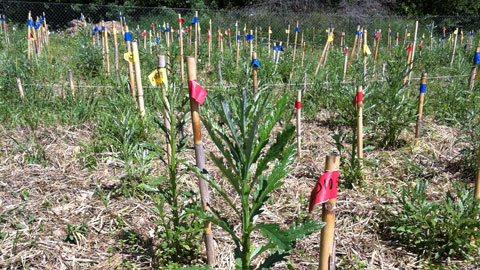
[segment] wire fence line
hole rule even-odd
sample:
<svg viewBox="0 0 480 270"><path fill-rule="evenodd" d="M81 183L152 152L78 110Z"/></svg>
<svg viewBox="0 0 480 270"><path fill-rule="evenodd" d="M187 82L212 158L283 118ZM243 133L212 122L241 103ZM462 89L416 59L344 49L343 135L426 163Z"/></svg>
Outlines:
<svg viewBox="0 0 480 270"><path fill-rule="evenodd" d="M283 87L292 86L301 86L305 85L309 86L316 85L319 83L304 83L298 82L300 83L285 83L265 84L260 86L266 87L283 86ZM56 83L46 84L41 84L35 83L25 84L22 86L39 87L69 87L67 81L63 84ZM465 78L471 75L455 75L453 76L437 76L427 77L427 80L438 80L458 78ZM123 86L101 85L91 85L79 84L74 86L77 88L114 88L121 87ZM219 85L204 85L205 88L230 88L239 87L236 85L223 85L217 84ZM414 77L410 79L416 81L421 80L421 77ZM342 83L345 84L354 83L357 81L346 81ZM150 89L155 89L155 87L146 86L145 88ZM327 84L330 82L326 81L319 84ZM184 85L183 89L188 89L188 87ZM384 79L379 80L384 82Z"/></svg>
<svg viewBox="0 0 480 270"><path fill-rule="evenodd" d="M97 23L102 20L108 21L119 20L120 12L128 24L139 25L141 29L148 29L152 22L156 25L166 22L177 23L178 14L182 14L187 24L193 17L195 11L199 11L199 21L204 32L208 27L208 23L211 18L214 28L224 28L235 29L236 21L241 32L245 27L255 29L264 34L268 31L269 26L272 32L272 39L284 40L287 28L290 23L290 34L295 33L297 20L299 25L298 30L305 32L305 39L312 39L315 31L319 36L326 28L333 26L338 32L345 31L353 34L357 25L361 25L370 28L386 30L390 25L393 33L398 32L402 34L406 27L412 28L416 19L420 23L420 33L425 32L430 28L438 35L442 34L444 26L450 31L456 27L462 28L466 31L476 30L480 28L480 17L474 16L433 16L411 17L378 15L378 16L330 14L314 10L302 12L294 12L290 10L272 9L265 5L258 5L237 9L224 10L175 8L159 7L141 7L110 5L54 3L26 2L3 0L0 3L0 13L5 15L8 22L21 25L26 23L28 12L31 11L33 17L42 17L44 12L51 30L62 31L69 27L72 21L80 18L82 13L89 23Z"/></svg>

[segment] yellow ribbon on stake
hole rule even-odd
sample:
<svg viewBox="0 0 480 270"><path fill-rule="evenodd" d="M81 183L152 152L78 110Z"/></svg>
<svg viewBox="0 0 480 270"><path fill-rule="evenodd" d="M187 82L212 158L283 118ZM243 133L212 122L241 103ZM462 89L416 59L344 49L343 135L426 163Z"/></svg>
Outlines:
<svg viewBox="0 0 480 270"><path fill-rule="evenodd" d="M139 61L139 58L138 53L132 52L128 52L124 54L124 59L127 61L131 62L135 62Z"/></svg>
<svg viewBox="0 0 480 270"><path fill-rule="evenodd" d="M287 28L285 31L286 34L289 34L289 30Z"/></svg>

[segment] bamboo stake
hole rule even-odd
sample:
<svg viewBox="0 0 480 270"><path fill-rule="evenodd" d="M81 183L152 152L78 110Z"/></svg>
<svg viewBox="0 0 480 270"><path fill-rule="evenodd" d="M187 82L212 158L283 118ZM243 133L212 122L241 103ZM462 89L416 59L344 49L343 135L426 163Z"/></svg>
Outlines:
<svg viewBox="0 0 480 270"><path fill-rule="evenodd" d="M299 24L297 20L296 24L295 35L294 44L293 57L292 62L293 64L295 63L296 51L297 45L298 31L299 33L298 28Z"/></svg>
<svg viewBox="0 0 480 270"><path fill-rule="evenodd" d="M208 66L212 65L211 64L211 52L212 42L211 38L212 34L212 23L210 18L209 23L209 28L207 32L208 51Z"/></svg>
<svg viewBox="0 0 480 270"><path fill-rule="evenodd" d="M469 88L472 89L473 89L475 81L475 76L476 78L478 64L480 63L480 47L479 45L476 49L474 56L473 63L473 67L471 71L469 82Z"/></svg>
<svg viewBox="0 0 480 270"><path fill-rule="evenodd" d="M105 66L106 59L105 54L105 27L103 19L101 22L101 38L102 54L102 61Z"/></svg>
<svg viewBox="0 0 480 270"><path fill-rule="evenodd" d="M381 35L381 30L382 29L378 30L377 34L374 40L375 40L375 51L374 55L373 72L373 78L375 75L376 66L378 54L380 41Z"/></svg>
<svg viewBox="0 0 480 270"><path fill-rule="evenodd" d="M345 51L344 64L343 81L344 84L346 80L346 76L348 64L348 47L345 47Z"/></svg>
<svg viewBox="0 0 480 270"><path fill-rule="evenodd" d="M361 27L359 36L358 40L357 49L355 52L352 53L355 53L355 59L358 59L359 52L362 51L363 40L364 36L363 31L364 33L363 27L362 29Z"/></svg>
<svg viewBox="0 0 480 270"><path fill-rule="evenodd" d="M321 229L321 238L320 255L319 270L335 270L335 211L336 199L330 199L323 205L322 216L322 220L326 223L325 227ZM339 166L340 158L336 155L330 155L326 157L325 168L326 171L339 171Z"/></svg>
<svg viewBox="0 0 480 270"><path fill-rule="evenodd" d="M114 60L115 72L116 80L119 81L119 72L118 49L117 34L116 25L116 21L112 21L113 30L114 48Z"/></svg>
<svg viewBox="0 0 480 270"><path fill-rule="evenodd" d="M391 53L391 38L392 34L391 27L389 24L388 29L387 44L387 49L390 56Z"/></svg>
<svg viewBox="0 0 480 270"><path fill-rule="evenodd" d="M327 37L327 40L325 46L323 50L317 66L315 73L314 72L314 77L316 77L319 71L320 67L323 62L324 59L330 43ZM330 31L329 36L329 38L332 33Z"/></svg>
<svg viewBox="0 0 480 270"><path fill-rule="evenodd" d="M20 98L23 102L24 98L24 94L22 85L21 80L21 79L17 77L16 79L19 92L20 96Z"/></svg>
<svg viewBox="0 0 480 270"><path fill-rule="evenodd" d="M75 90L73 78L72 72L69 68L68 73L68 77L70 88L71 93L72 97L75 97Z"/></svg>
<svg viewBox="0 0 480 270"><path fill-rule="evenodd" d="M350 55L348 62L349 65L353 59L354 52L356 51L357 46L357 42L360 35L360 25L358 25L357 28L354 40L354 42L351 54Z"/></svg>
<svg viewBox="0 0 480 270"><path fill-rule="evenodd" d="M298 158L301 158L301 137L302 133L301 118L301 97L302 93L301 89L297 89L297 96L295 104L296 111L297 110L296 114L297 130L296 128L297 142L297 152ZM304 75L304 88L306 85L306 72Z"/></svg>
<svg viewBox="0 0 480 270"><path fill-rule="evenodd" d="M131 90L132 97L132 101L136 104L136 87L135 83L134 70L133 63L129 61L128 63L129 75L129 82ZM124 42L126 43L127 52L130 53L132 52L131 45L131 43L133 42L129 41ZM128 32L128 27L129 26L125 25L125 36L129 35L131 35L129 31Z"/></svg>
<svg viewBox="0 0 480 270"><path fill-rule="evenodd" d="M140 63L137 42L132 42L133 58L134 65L135 69L136 82L138 97L138 101L140 112L141 118L143 118L145 114L144 101L143 92L142 81Z"/></svg>
<svg viewBox="0 0 480 270"><path fill-rule="evenodd" d="M110 61L109 57L110 57L109 51L108 36L108 30L109 29L105 28L105 50L106 56L105 54L106 59L107 73L107 77L111 76L110 75Z"/></svg>
<svg viewBox="0 0 480 270"><path fill-rule="evenodd" d="M407 38L408 28L408 24L405 29L405 33L404 38L403 46L404 48L407 43Z"/></svg>
<svg viewBox="0 0 480 270"><path fill-rule="evenodd" d="M455 35L454 41L452 55L450 65L452 65L454 61L456 48L458 35L458 29L457 27L454 33Z"/></svg>
<svg viewBox="0 0 480 270"><path fill-rule="evenodd" d="M414 40L412 50L412 57L410 65L410 68L409 68L411 72L409 74L408 83L410 84L413 68L413 64L415 56L416 46L417 41L418 25L418 21L416 21L415 25Z"/></svg>
<svg viewBox="0 0 480 270"><path fill-rule="evenodd" d="M364 52L363 55L364 55L363 62L363 80L364 84L366 84L367 70L367 52ZM367 30L365 29L363 33L364 33L363 44L363 48L368 47L367 40L368 42L367 35Z"/></svg>
<svg viewBox="0 0 480 270"><path fill-rule="evenodd" d="M480 198L480 145L479 147L478 165L478 166L476 178L475 187L475 198L478 199Z"/></svg>
<svg viewBox="0 0 480 270"><path fill-rule="evenodd" d="M406 65L407 67L405 77L403 83L406 84L408 79L408 77L410 70L410 66L412 54L412 50L410 46L408 47L407 48L408 52L407 61L407 65Z"/></svg>
<svg viewBox="0 0 480 270"><path fill-rule="evenodd" d="M168 91L168 83L163 81L160 85L160 88L162 96L163 102L164 102L166 107L166 111L170 112L171 108L168 100L165 94L166 91ZM158 76L162 76L161 70L166 68L166 66L165 55L157 55L158 61L157 72ZM171 162L172 152L171 145L168 138L166 138L167 158L167 163L169 167L171 166ZM171 122L170 115L166 112L164 120L164 124L167 130L171 130ZM165 72L166 75L166 69L164 72Z"/></svg>
<svg viewBox="0 0 480 270"><path fill-rule="evenodd" d="M270 57L271 38L271 32L272 34L271 29L271 28L269 25L268 30L268 53Z"/></svg>
<svg viewBox="0 0 480 270"><path fill-rule="evenodd" d="M345 45L345 33L346 32L342 31L340 45L340 47L342 50Z"/></svg>
<svg viewBox="0 0 480 270"><path fill-rule="evenodd" d="M194 144L196 163L197 168L201 171L205 170L205 160L203 146L202 142L201 127L200 115L198 102L190 96L191 116L194 140ZM205 224L205 241L207 256L207 264L211 265L215 265L215 259L213 237L211 226L211 222L207 221ZM209 198L208 183L200 177L199 180L199 185L201 198L202 210L206 212L209 211ZM196 81L196 60L192 57L187 57L187 65L188 81Z"/></svg>
<svg viewBox="0 0 480 270"><path fill-rule="evenodd" d="M239 41L240 34L238 30L236 30L236 37L237 35L236 44L236 67L238 70L239 58L239 53L240 39Z"/></svg>
<svg viewBox="0 0 480 270"><path fill-rule="evenodd" d="M422 73L420 88L419 95L418 112L416 125L415 134L415 138L420 138L423 124L423 117L422 119L423 114L423 110L424 98L426 87L426 83L427 73L423 72L425 73Z"/></svg>
<svg viewBox="0 0 480 270"><path fill-rule="evenodd" d="M171 30L169 26L169 23L167 23L166 30L166 46L167 56L166 54L167 60L167 64L170 68L170 53L170 34Z"/></svg>
<svg viewBox="0 0 480 270"><path fill-rule="evenodd" d="M288 24L287 35L286 48L288 48L289 42L290 27L290 24Z"/></svg>
<svg viewBox="0 0 480 270"><path fill-rule="evenodd" d="M331 46L335 46L333 45L334 43L333 38L334 34L334 30L333 26L331 26L329 34L327 36L327 40L328 40L330 36L332 40L331 42L326 41L328 42L328 46L326 51L325 54L323 62L323 68L324 66L325 68L328 57L329 51Z"/></svg>
<svg viewBox="0 0 480 270"><path fill-rule="evenodd" d="M184 58L183 53L184 55L183 48L183 33L182 24L183 20L180 13L178 14L179 30L179 38L180 56L180 65L181 79L183 83L185 79L184 76Z"/></svg>
<svg viewBox="0 0 480 270"><path fill-rule="evenodd" d="M195 34L194 47L194 51L195 61L198 61L198 51L197 53L198 47L197 49L198 45L198 23L195 23ZM195 19L196 17L198 21L198 11L195 11Z"/></svg>
<svg viewBox="0 0 480 270"><path fill-rule="evenodd" d="M253 38L251 38L249 43L250 49L250 58L253 58ZM253 36L253 30L250 30L250 35Z"/></svg>
<svg viewBox="0 0 480 270"><path fill-rule="evenodd" d="M253 92L256 93L257 93L258 89L257 72L257 68L254 64L252 67L253 85ZM252 52L252 64L255 59L257 59L257 55L256 52Z"/></svg>
<svg viewBox="0 0 480 270"><path fill-rule="evenodd" d="M230 28L226 31L228 31L227 34L228 32L229 46L229 47L230 52L232 48L231 43L231 32Z"/></svg>
<svg viewBox="0 0 480 270"><path fill-rule="evenodd" d="M303 40L303 30L302 33L302 43L301 41L302 47L302 54L301 67L305 66L304 65L304 61L306 46L304 41Z"/></svg>
<svg viewBox="0 0 480 270"><path fill-rule="evenodd" d="M362 97L362 98L357 100L357 98L356 97L357 117L357 155L359 159L363 159L364 157L363 153L363 89L362 85L358 85L360 86L357 86L357 97Z"/></svg>
<svg viewBox="0 0 480 270"><path fill-rule="evenodd" d="M30 64L31 54L31 30L30 26L27 26L27 54L28 64ZM31 13L29 12L28 16L28 20L30 20Z"/></svg>

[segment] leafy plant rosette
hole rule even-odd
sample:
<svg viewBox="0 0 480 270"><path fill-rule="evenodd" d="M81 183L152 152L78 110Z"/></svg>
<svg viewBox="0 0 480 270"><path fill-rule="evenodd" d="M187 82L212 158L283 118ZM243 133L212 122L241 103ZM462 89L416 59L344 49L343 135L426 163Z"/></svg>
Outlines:
<svg viewBox="0 0 480 270"><path fill-rule="evenodd" d="M275 136L274 127L279 126L281 121L288 110L289 95L285 94L275 101L266 89L262 89L250 99L245 89L239 97L231 95L226 99L220 95L211 103L213 110L206 112L203 118L203 122L212 140L221 154L220 158L210 151L209 157L218 169L228 184L220 184L205 171L201 171L195 167L190 167L198 176L206 180L228 205L230 209L219 210L215 209L205 213L198 209L197 213L202 219L207 220L227 231L235 244L236 268L244 270L251 269L267 269L277 262L284 260L294 248L297 240L305 237L322 228L325 223L307 220L300 224L293 224L287 230L282 230L278 224L258 222L259 218L263 211L263 206L274 191L283 185L282 179L291 171L291 166L295 159L296 145L292 143L295 130L294 126L288 120ZM267 244L256 246L251 244L251 234L259 230L263 236L268 239ZM241 228L238 233L234 228L234 222L241 222ZM268 251L268 256L260 256ZM235 195L231 196L232 191Z"/></svg>

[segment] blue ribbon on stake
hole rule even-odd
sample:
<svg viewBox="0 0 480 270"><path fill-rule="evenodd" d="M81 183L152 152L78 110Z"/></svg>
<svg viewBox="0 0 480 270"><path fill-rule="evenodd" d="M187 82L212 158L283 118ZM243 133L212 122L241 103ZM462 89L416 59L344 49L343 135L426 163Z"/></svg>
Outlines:
<svg viewBox="0 0 480 270"><path fill-rule="evenodd" d="M181 37L180 36L180 34L177 34L177 38Z"/></svg>
<svg viewBox="0 0 480 270"><path fill-rule="evenodd" d="M158 27L159 31L162 31L162 27L160 26Z"/></svg>
<svg viewBox="0 0 480 270"><path fill-rule="evenodd" d="M166 28L166 32L170 32L170 28Z"/></svg>
<svg viewBox="0 0 480 270"><path fill-rule="evenodd" d="M32 20L28 20L28 23L27 21L28 26L34 27L34 24Z"/></svg>
<svg viewBox="0 0 480 270"><path fill-rule="evenodd" d="M194 17L192 20L192 24L198 23L198 17Z"/></svg>
<svg viewBox="0 0 480 270"><path fill-rule="evenodd" d="M474 60L475 64L479 64L480 62L480 53L476 52L475 52L474 56Z"/></svg>
<svg viewBox="0 0 480 270"><path fill-rule="evenodd" d="M420 93L425 93L426 89L426 84L421 84L420 89Z"/></svg>
<svg viewBox="0 0 480 270"><path fill-rule="evenodd" d="M296 28L296 32L300 32L300 30L297 26Z"/></svg>
<svg viewBox="0 0 480 270"><path fill-rule="evenodd" d="M105 27L103 25L102 27L102 32L106 31L105 30Z"/></svg>
<svg viewBox="0 0 480 270"><path fill-rule="evenodd" d="M129 42L127 41L132 42L132 40L131 33L129 32L125 32L125 41L127 42Z"/></svg>
<svg viewBox="0 0 480 270"><path fill-rule="evenodd" d="M252 66L255 67L260 68L261 67L259 62L258 59L253 59L252 62Z"/></svg>
<svg viewBox="0 0 480 270"><path fill-rule="evenodd" d="M156 43L159 43L160 42L160 38L158 37L156 37Z"/></svg>
<svg viewBox="0 0 480 270"><path fill-rule="evenodd" d="M249 35L251 34L245 36L246 41L247 40L252 40L253 39L253 35Z"/></svg>
<svg viewBox="0 0 480 270"><path fill-rule="evenodd" d="M122 15L120 13L119 16L120 20L122 17Z"/></svg>
<svg viewBox="0 0 480 270"><path fill-rule="evenodd" d="M96 29L92 29L92 35L95 35L96 33Z"/></svg>
<svg viewBox="0 0 480 270"><path fill-rule="evenodd" d="M281 46L279 46L278 49L280 51L284 51L283 47Z"/></svg>
<svg viewBox="0 0 480 270"><path fill-rule="evenodd" d="M275 46L273 46L273 50L276 51L277 49L277 47Z"/></svg>
<svg viewBox="0 0 480 270"><path fill-rule="evenodd" d="M442 43L439 41L436 43L439 45Z"/></svg>

